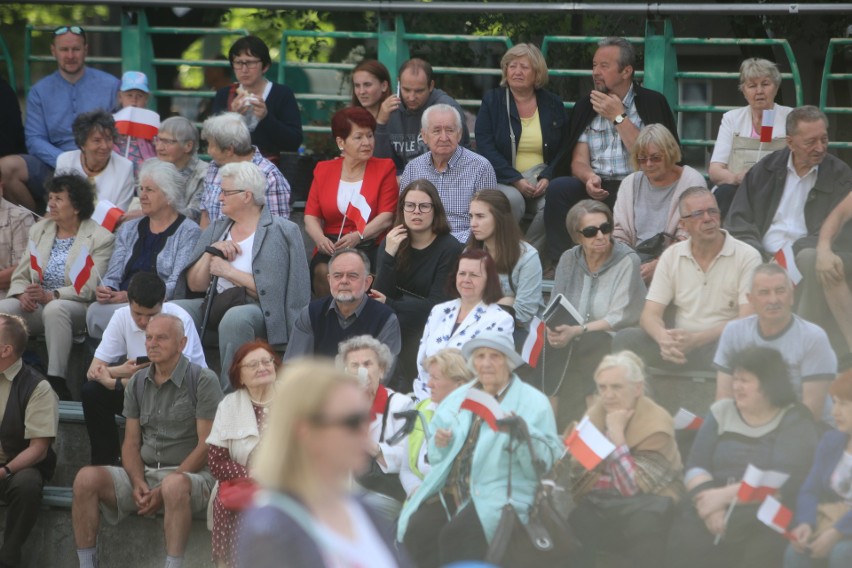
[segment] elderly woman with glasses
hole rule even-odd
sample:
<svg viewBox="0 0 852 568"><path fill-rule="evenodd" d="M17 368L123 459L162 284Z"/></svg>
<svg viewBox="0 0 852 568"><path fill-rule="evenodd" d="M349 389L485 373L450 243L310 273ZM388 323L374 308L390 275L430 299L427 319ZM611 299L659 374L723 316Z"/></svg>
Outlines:
<svg viewBox="0 0 852 568"><path fill-rule="evenodd" d="M690 187L706 187L705 180L699 172L689 166L679 166L682 155L676 139L665 126L657 123L642 127L630 153L631 166L637 171L627 176L621 183L613 210L614 222L613 238L641 251L643 242L647 244L658 238L661 246L654 247L653 251L641 253L643 263L641 269L643 280L650 282L659 257L666 245L672 242L671 236L681 241L688 236L679 226L680 217L677 204L679 196Z"/></svg>
<svg viewBox="0 0 852 568"><path fill-rule="evenodd" d="M527 521L541 474L564 452L564 445L558 438L553 413L546 397L534 387L523 382L513 371L524 362L515 350L510 336L502 333L485 332L461 347L476 375L476 380L453 391L439 406L431 423L433 434L429 441L428 455L431 468L419 488L405 504L398 523L398 538L422 568L433 568L467 560L483 560L494 537L507 499L507 485L511 484L511 504L522 523ZM523 422L530 436L530 444L519 443L504 430L490 427L480 414L461 407L473 389L494 398L504 412ZM535 554L529 540L524 539L525 545L509 547L503 566L517 566Z"/></svg>
<svg viewBox="0 0 852 568"><path fill-rule="evenodd" d="M369 439L370 403L362 395L363 391L358 379L327 363L307 360L289 363L278 380L268 427L275 435L263 436L252 473L264 491L254 508L244 513L237 543L237 565L241 568L279 568L283 566L329 568L343 566L361 566L373 568L407 568L413 565L403 550L396 546L389 524L350 492L352 472L362 470L367 462L364 448Z"/></svg>
<svg viewBox="0 0 852 568"><path fill-rule="evenodd" d="M734 193L751 166L761 158L776 150L786 147L786 119L792 108L774 103L783 78L775 63L764 59L752 58L744 60L740 67L739 88L748 105L727 112L723 115L708 169L710 181L716 185L715 193L724 217L729 209ZM772 141L767 143L760 142L763 120L763 113L768 110L774 111L772 123Z"/></svg>
<svg viewBox="0 0 852 568"><path fill-rule="evenodd" d="M282 152L296 152L303 140L301 114L291 87L268 80L265 76L272 64L269 47L257 36L246 36L235 41L228 52L228 58L238 82L219 90L214 98L212 110L213 114L229 111L241 114L251 132L251 143L257 147L263 156L276 164Z"/></svg>
<svg viewBox="0 0 852 568"><path fill-rule="evenodd" d="M142 217L123 223L117 232L114 249L108 268L95 292L97 302L92 304L87 311L87 326L89 337L100 339L114 312L128 303L127 292L132 277L139 272L156 273L166 284L166 302L173 299L178 278L190 260L190 255L201 233L199 226L181 213L183 198L180 176L172 164L154 158L145 162L140 171L140 185L139 192Z"/></svg>
<svg viewBox="0 0 852 568"><path fill-rule="evenodd" d="M405 498L405 492L400 482L399 473L406 454L406 436L399 440L393 446L388 443L404 427L406 420L395 415L411 408L413 404L411 397L383 386L381 382L387 371L393 364L393 358L388 347L370 335L358 335L340 343L336 359L339 366L352 375L358 376L367 399L371 403L370 414L370 435L366 450L371 459L370 470L356 480L366 491L364 498L378 512L391 521L395 520Z"/></svg>
<svg viewBox="0 0 852 568"><path fill-rule="evenodd" d="M556 400L560 425L579 419L586 411L586 399L594 393L593 374L603 356L611 352L613 331L638 324L646 289L640 275L639 258L630 247L612 238L613 218L609 206L597 200L584 200L573 207L566 218L566 225L572 239L579 244L563 254L556 268L552 298L562 295L581 314L582 320L574 325L565 324L548 326L546 334L547 338L542 368L544 392Z"/></svg>
<svg viewBox="0 0 852 568"><path fill-rule="evenodd" d="M571 461L572 486L576 508L571 512L570 523L583 545L581 566L595 567L597 553L602 550L625 553L631 561L631 565L640 568L659 568L663 566L666 541L674 507L683 495L682 464L676 440L673 419L668 412L645 395L645 377L643 362L633 352L622 352L605 356L593 375L598 398L586 414L589 420L617 448L599 465L590 472L575 460Z"/></svg>
<svg viewBox="0 0 852 568"><path fill-rule="evenodd" d="M195 293L196 299L177 300L178 304L189 312L200 328L203 324L205 307L208 314L207 327L201 334L202 342L206 339L204 331L218 332L218 344L221 362L223 391L227 389L227 371L238 347L256 338L266 339L277 351L283 351L300 310L309 303L308 269L300 229L293 222L271 214L265 204L266 179L257 166L249 162L235 162L221 168L222 188L218 198L225 217L212 224L202 233L178 282L176 297L185 298L188 293ZM203 300L196 297L206 291L208 296Z"/></svg>
<svg viewBox="0 0 852 568"><path fill-rule="evenodd" d="M200 201L203 193L205 180L209 167L208 163L198 158L199 135L196 127L186 118L175 116L164 120L161 124L158 134L154 139L157 157L164 162L168 162L174 165L180 175L183 200L183 213L194 222L198 223L200 219Z"/></svg>
<svg viewBox="0 0 852 568"><path fill-rule="evenodd" d="M208 511L208 523L212 523L212 535L213 557L218 567L235 566L234 545L239 527L239 511L227 508L219 497L218 491L221 486L244 482L249 478L255 450L265 429L274 392L274 383L281 359L269 344L261 340L254 340L243 345L236 351L228 373L233 392L225 396L220 403L208 439L208 463L211 474L216 481L210 500Z"/></svg>
<svg viewBox="0 0 852 568"><path fill-rule="evenodd" d="M113 144L118 135L112 115L102 110L95 110L78 115L72 124L74 140L79 149L65 152L57 156L56 171L61 173L68 172L78 173L87 179L96 188L96 200L105 200L111 202L123 211L127 211L134 196L134 180L133 163L113 151Z"/></svg>

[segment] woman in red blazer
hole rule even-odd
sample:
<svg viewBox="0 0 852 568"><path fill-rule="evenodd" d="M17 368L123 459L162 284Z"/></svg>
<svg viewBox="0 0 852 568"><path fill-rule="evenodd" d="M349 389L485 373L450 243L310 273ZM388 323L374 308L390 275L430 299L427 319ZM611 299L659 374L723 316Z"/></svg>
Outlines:
<svg viewBox="0 0 852 568"><path fill-rule="evenodd" d="M305 211L305 230L317 246L311 264L311 271L314 295L319 298L328 295L328 260L335 250L346 248L358 248L365 251L374 266L377 246L392 223L399 192L393 160L373 157L374 146L375 118L365 108L350 107L339 111L332 117L331 127L342 157L317 163ZM366 226L359 232L352 214L358 203L369 205L369 215L365 217ZM344 215L351 204L350 215Z"/></svg>

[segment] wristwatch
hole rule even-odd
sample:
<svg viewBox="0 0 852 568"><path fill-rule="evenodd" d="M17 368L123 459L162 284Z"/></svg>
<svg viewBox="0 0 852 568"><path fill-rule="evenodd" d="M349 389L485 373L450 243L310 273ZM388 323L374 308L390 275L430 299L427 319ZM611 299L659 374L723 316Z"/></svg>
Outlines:
<svg viewBox="0 0 852 568"><path fill-rule="evenodd" d="M613 122L615 126L617 126L621 124L627 117L627 113L623 113L615 117L615 118Z"/></svg>
<svg viewBox="0 0 852 568"><path fill-rule="evenodd" d="M588 328L586 324L583 324L582 327L582 334L584 334L588 332Z"/></svg>
<svg viewBox="0 0 852 568"><path fill-rule="evenodd" d="M4 464L3 469L6 473L6 478L8 478L12 477L13 473L11 469L7 466L9 465L5 465Z"/></svg>

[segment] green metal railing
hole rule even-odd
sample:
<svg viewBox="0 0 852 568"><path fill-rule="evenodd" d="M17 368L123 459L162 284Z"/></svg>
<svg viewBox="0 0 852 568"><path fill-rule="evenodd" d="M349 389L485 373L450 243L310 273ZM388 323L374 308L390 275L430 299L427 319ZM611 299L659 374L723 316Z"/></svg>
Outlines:
<svg viewBox="0 0 852 568"><path fill-rule="evenodd" d="M836 51L847 46L852 46L852 39L833 38L829 42L826 54L823 70L819 98L819 108L828 115L852 115L852 108L844 107L828 107L828 92L831 81L848 81L852 80L852 73L832 73L831 71ZM835 142L830 145L845 148L852 148L852 141L846 141L842 142Z"/></svg>
<svg viewBox="0 0 852 568"><path fill-rule="evenodd" d="M270 76L293 87L302 108L306 132L327 132L328 103L346 103L349 99L344 86L336 93L313 93L304 71L315 70L350 72L354 64L338 62L297 61L288 56L293 43L302 40L342 40L375 43L378 59L387 66L395 83L397 69L410 55L412 45L436 43L464 43L507 50L514 44L508 36L499 36L413 33L406 31L402 15L378 17L376 31L308 31L284 30L281 35L279 61L275 63ZM786 60L782 65L790 70L781 76L792 83L797 107L804 103L802 81L797 61L789 41L782 39L677 38L670 19L648 17L644 37L627 37L632 44L644 47L644 72L636 72L646 87L662 92L676 113L693 114L719 114L736 107L708 104L702 105L680 104L678 94L678 83L691 80L736 81L739 73L732 71L704 71L682 70L678 68L678 47L683 46L761 46L779 49ZM88 62L98 64L120 64L123 68L143 71L148 75L152 93L150 105L155 106L155 97L213 97L212 92L163 88L156 84L156 68L161 66L228 67L228 61L154 57L153 45L157 35L242 36L249 33L243 29L159 27L149 27L144 9L133 13L124 12L120 26L87 26L87 33L119 34L121 57L109 56L89 57ZM852 108L827 107L830 81L849 81L852 77L850 73L830 73L836 51L852 45L852 39L832 39L829 44L822 76L819 107L830 114L852 116ZM26 94L32 82L33 64L53 62L51 55L33 53L33 34L51 31L49 27L26 26L23 87ZM545 36L540 47L546 59L558 45L591 46L603 38L592 36ZM484 68L435 65L436 75L477 76L500 76L499 67ZM548 70L552 78L585 78L591 75L590 64L580 69L555 68ZM0 36L0 56L6 63L10 77L14 80L14 66L4 42ZM688 138L681 141L685 146L712 147L713 139ZM481 104L479 99L459 99L459 104L475 110ZM832 147L851 148L852 141L832 141ZM573 107L574 101L565 101L566 108Z"/></svg>

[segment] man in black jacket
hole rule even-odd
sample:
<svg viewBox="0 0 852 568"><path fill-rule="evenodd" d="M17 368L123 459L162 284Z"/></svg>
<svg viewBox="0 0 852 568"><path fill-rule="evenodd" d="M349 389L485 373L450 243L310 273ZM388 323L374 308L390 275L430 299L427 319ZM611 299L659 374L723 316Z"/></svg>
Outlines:
<svg viewBox="0 0 852 568"><path fill-rule="evenodd" d="M634 82L635 49L624 38L610 37L600 41L592 63L594 88L590 95L577 101L570 118L565 150L555 167L554 176L546 192L545 216L548 256L555 265L563 252L573 244L565 226L566 215L575 204L584 199L596 199L613 207L621 180L633 171L629 164L629 154L640 129L647 124L662 123L677 138L676 124L670 106L662 94L642 87Z"/></svg>
<svg viewBox="0 0 852 568"><path fill-rule="evenodd" d="M42 499L43 482L52 476L56 463L56 456L50 446L58 430L58 398L46 380L21 361L21 356L26 348L28 337L26 326L20 317L0 313L0 497L8 506L2 547L0 547L0 567L21 565L21 549L36 522Z"/></svg>

